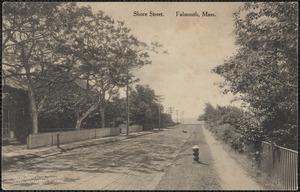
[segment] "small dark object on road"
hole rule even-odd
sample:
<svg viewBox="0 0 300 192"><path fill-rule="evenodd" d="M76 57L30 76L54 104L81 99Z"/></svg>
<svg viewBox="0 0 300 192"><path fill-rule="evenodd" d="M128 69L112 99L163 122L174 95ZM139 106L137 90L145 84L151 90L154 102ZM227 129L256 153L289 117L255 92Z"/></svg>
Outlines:
<svg viewBox="0 0 300 192"><path fill-rule="evenodd" d="M187 133L187 131L185 130L183 130L183 133Z"/></svg>

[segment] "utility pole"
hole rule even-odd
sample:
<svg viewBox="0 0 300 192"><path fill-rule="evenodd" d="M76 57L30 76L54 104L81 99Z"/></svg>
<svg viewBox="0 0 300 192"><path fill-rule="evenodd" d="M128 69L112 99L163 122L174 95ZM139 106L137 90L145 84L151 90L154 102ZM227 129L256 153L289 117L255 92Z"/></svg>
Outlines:
<svg viewBox="0 0 300 192"><path fill-rule="evenodd" d="M159 114L159 123L158 124L159 130L160 132L161 124L161 104L160 106L161 101L165 98L161 97L163 96L161 95L156 96L158 97L158 101L159 103L158 108L159 112L158 116Z"/></svg>
<svg viewBox="0 0 300 192"><path fill-rule="evenodd" d="M128 86L129 82L129 67L127 63L127 74L126 89L126 105L127 105L126 107L127 111L126 109L127 113L127 125L126 134L128 138L129 135L129 97L128 90L129 84Z"/></svg>
<svg viewBox="0 0 300 192"><path fill-rule="evenodd" d="M182 121L184 125L184 111L182 111Z"/></svg>
<svg viewBox="0 0 300 192"><path fill-rule="evenodd" d="M177 124L178 122L178 110L176 110L177 118Z"/></svg>
<svg viewBox="0 0 300 192"><path fill-rule="evenodd" d="M129 134L129 127L130 117L129 113L130 115L129 104L129 78L131 77L135 77L133 74L129 74L129 64L127 64L127 72L126 87L126 105L127 111L126 109L127 113L127 119L126 134L128 138Z"/></svg>

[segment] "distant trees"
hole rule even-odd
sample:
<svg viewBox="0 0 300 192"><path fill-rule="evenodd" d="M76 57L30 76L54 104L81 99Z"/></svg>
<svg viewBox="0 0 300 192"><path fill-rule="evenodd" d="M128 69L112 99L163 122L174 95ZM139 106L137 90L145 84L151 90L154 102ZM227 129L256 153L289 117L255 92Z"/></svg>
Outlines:
<svg viewBox="0 0 300 192"><path fill-rule="evenodd" d="M126 28L123 22L114 20L100 11L94 14L90 7L78 7L76 3L38 2L7 2L3 4L2 46L3 66L13 76L25 77L30 104L30 112L33 126L32 133L38 133L38 116L56 118L57 114L68 114L66 118L75 119L75 129L80 129L83 121L92 116L96 111L100 111L101 125L105 127L105 110L111 99L118 94L120 88L124 87L127 83L132 84L136 82L132 75L132 71L145 65L152 64L148 53L151 51L156 52L160 44L156 42L149 45L139 40L130 33L130 29Z"/></svg>
<svg viewBox="0 0 300 192"><path fill-rule="evenodd" d="M154 122L158 125L158 111L160 106L159 106L157 98L154 91L149 86L149 85L142 86L140 85L136 85L134 91L133 89L130 93L129 101L130 99L130 108L131 120L141 125L149 124L153 126Z"/></svg>
<svg viewBox="0 0 300 192"><path fill-rule="evenodd" d="M129 101L130 103L130 117L131 121L135 122L140 125L143 125L145 129L153 129L154 127L158 127L159 119L159 108L160 106L161 114L161 127L166 127L174 125L174 123L171 118L171 116L162 112L164 107L160 104L159 104L157 95L155 95L155 90L151 89L149 85L136 85L135 88L130 91Z"/></svg>
<svg viewBox="0 0 300 192"><path fill-rule="evenodd" d="M149 129L158 128L159 118L159 106L161 109L161 127L166 127L175 125L170 116L171 115L163 113L163 106L158 102L158 98L153 89L148 85L140 85L138 84L130 89L129 96L129 104L130 124L135 124L142 125L145 129ZM126 99L114 96L111 101L107 103L107 107L106 114L108 116L108 120L112 125L117 126L121 124L126 123L127 119L126 110Z"/></svg>
<svg viewBox="0 0 300 192"><path fill-rule="evenodd" d="M255 120L259 125L257 129L262 126L267 138L280 145L292 148L296 148L297 140L297 126L298 70L297 52L298 38L298 4L295 2L272 2L258 3L249 2L244 4L234 15L235 19L235 28L234 33L236 41L235 42L239 47L237 53L223 64L212 70L226 79L225 82L220 86L224 88L224 93L231 92L238 95L243 102L250 104L249 108Z"/></svg>

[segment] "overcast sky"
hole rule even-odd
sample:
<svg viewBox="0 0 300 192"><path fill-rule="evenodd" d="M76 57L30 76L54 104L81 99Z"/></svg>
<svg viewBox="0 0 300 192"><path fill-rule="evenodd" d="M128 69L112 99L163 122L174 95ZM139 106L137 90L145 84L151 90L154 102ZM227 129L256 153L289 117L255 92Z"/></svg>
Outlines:
<svg viewBox="0 0 300 192"><path fill-rule="evenodd" d="M121 2L95 2L93 3L78 3L78 5L90 5L95 12L101 10L116 20L124 20L125 24L138 39L148 43L157 41L162 44L168 51L169 55L159 54L151 54L152 64L144 67L135 72L135 76L141 79L140 84L149 84L151 88L155 90L156 94L164 96L163 104L166 112L168 107L174 107L174 111L177 110L184 111L185 123L193 118L195 121L198 116L202 114L206 101L214 105L218 104L223 106L231 103L232 95L222 95L216 83L224 80L221 77L210 72L214 67L221 64L235 52L234 38L231 34L234 28L233 23L233 14L242 3L198 2L130 2L125 3ZM176 17L176 11L191 13L197 12L201 17ZM149 11L159 13L163 13L164 17L149 17ZM202 17L202 11L210 13L214 13L216 17ZM134 11L141 13L148 13L148 17L137 16L133 16ZM172 118L176 121L177 119L175 111Z"/></svg>

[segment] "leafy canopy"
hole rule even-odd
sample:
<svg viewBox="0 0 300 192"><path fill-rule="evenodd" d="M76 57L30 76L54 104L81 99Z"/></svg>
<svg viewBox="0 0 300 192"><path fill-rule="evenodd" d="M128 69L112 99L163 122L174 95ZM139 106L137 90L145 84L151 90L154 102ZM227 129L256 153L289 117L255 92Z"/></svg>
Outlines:
<svg viewBox="0 0 300 192"><path fill-rule="evenodd" d="M235 36L235 42L239 48L235 56L232 57L223 64L213 69L213 71L225 78L225 82L220 85L224 88L224 93L231 92L235 94L239 94L242 101L249 103L251 110L264 127L270 138L278 141L283 145L286 139L282 140L280 138L294 137L297 133L297 106L298 89L297 82L298 76L297 72L298 66L297 58L298 32L298 4L295 2L266 2L262 3L256 2L247 2L234 14L235 28L233 33ZM297 141L293 138L293 142Z"/></svg>

